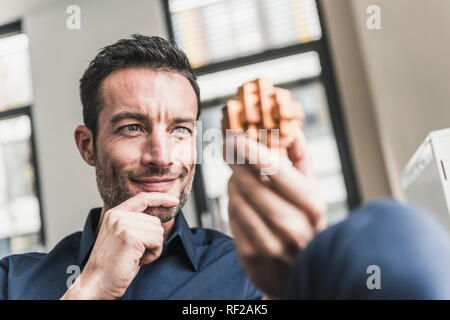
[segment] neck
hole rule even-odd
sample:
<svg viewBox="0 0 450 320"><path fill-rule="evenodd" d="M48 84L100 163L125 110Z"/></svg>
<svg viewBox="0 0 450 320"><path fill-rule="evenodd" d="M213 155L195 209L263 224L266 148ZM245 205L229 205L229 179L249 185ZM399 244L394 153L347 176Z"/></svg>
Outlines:
<svg viewBox="0 0 450 320"><path fill-rule="evenodd" d="M170 221L161 224L164 230L164 241L165 243L168 239L171 233L175 221L175 217L170 220ZM104 204L102 208L101 214L98 225L97 226L96 233L98 236L98 233L103 222L104 218L105 212L109 210L109 208Z"/></svg>

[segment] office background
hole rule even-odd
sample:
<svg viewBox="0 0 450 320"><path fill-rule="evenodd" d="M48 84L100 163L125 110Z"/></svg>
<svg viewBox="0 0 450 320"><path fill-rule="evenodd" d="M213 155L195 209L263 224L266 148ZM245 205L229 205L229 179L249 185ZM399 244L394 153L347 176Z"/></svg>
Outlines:
<svg viewBox="0 0 450 320"><path fill-rule="evenodd" d="M402 168L429 131L449 127L450 117L448 81L450 76L449 50L450 3L445 0L429 2L418 0L379 1L353 0L276 0L201 0L197 1L131 0L62 1L58 0L1 0L0 8L0 255L33 250L49 250L66 235L81 229L90 208L102 205L96 188L95 171L81 160L73 140L73 130L82 120L77 82L90 61L101 47L136 33L173 38L187 52L198 74L202 93L202 118L204 128L220 126L220 108L241 83L261 75L269 77L278 85L291 89L304 106L306 113L305 130L312 149L315 170L328 205L330 223L344 219L350 208L382 196L391 196L403 202L404 195L400 182ZM226 166L199 165L193 193L183 211L191 226L201 225L228 232L226 212L226 182L230 173ZM381 10L381 30L369 30L366 26L368 5L378 5ZM76 4L81 10L81 29L67 29L67 7Z"/></svg>

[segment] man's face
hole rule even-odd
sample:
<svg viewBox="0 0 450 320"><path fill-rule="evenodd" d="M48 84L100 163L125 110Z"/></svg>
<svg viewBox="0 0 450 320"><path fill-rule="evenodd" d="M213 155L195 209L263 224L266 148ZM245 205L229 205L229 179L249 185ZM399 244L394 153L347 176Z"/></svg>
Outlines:
<svg viewBox="0 0 450 320"><path fill-rule="evenodd" d="M140 192L160 192L175 196L181 201L177 208L147 208L146 213L159 217L162 222L166 222L173 218L186 201L191 189L195 168L196 151L195 146L195 122L197 114L197 98L189 81L182 75L174 72L156 71L146 68L128 68L111 73L103 82L101 89L103 107L99 115L95 162L98 189L103 200L108 208L112 208Z"/></svg>

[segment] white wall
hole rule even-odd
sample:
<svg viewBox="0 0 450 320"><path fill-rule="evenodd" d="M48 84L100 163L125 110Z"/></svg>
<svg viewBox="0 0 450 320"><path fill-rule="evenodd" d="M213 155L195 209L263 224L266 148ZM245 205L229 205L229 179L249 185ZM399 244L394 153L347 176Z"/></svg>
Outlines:
<svg viewBox="0 0 450 320"><path fill-rule="evenodd" d="M139 33L166 37L166 29L162 6L160 0L85 0L75 1L56 1L25 13L23 21L25 31L29 37L35 99L33 111L41 185L47 243L46 248L50 249L60 240L67 235L82 228L89 209L102 204L96 187L95 170L82 160L75 145L73 135L74 128L82 122L82 110L79 97L78 82L89 62L102 47L134 33ZM81 30L70 30L66 28L66 20L68 16L65 9L73 3L81 7ZM192 203L187 208L188 214L192 214Z"/></svg>
<svg viewBox="0 0 450 320"><path fill-rule="evenodd" d="M406 163L423 140L429 131L450 127L450 40L450 1L446 0L425 1L421 0L352 0L354 21L364 58L364 65L373 97L374 109L383 151L384 161L388 170L390 183L394 196L400 199L404 198L400 180L401 172ZM378 5L381 10L381 30L370 31L366 27L366 10L369 5Z"/></svg>
<svg viewBox="0 0 450 320"><path fill-rule="evenodd" d="M400 200L405 200L400 178L404 166L426 136L428 132L450 126L450 57L450 1L446 0L425 1L421 0L323 0L328 31L337 73L338 83L341 95L359 182L362 189L363 199L366 202L379 196L391 195ZM378 5L381 10L381 30L369 30L365 24L369 15L365 12L369 5Z"/></svg>
<svg viewBox="0 0 450 320"><path fill-rule="evenodd" d="M28 13L51 4L61 0L2 0L0 3L0 26L11 22L16 21Z"/></svg>

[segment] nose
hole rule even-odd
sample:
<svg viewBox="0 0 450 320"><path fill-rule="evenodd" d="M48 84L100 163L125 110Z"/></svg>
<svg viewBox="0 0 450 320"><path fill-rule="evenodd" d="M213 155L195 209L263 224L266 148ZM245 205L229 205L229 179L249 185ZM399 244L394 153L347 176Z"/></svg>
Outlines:
<svg viewBox="0 0 450 320"><path fill-rule="evenodd" d="M173 165L174 161L172 153L172 148L170 144L171 142L163 127L158 126L153 128L152 132L148 134L145 145L145 149L142 156L142 164L145 166L153 166L162 168L165 167L169 167Z"/></svg>

